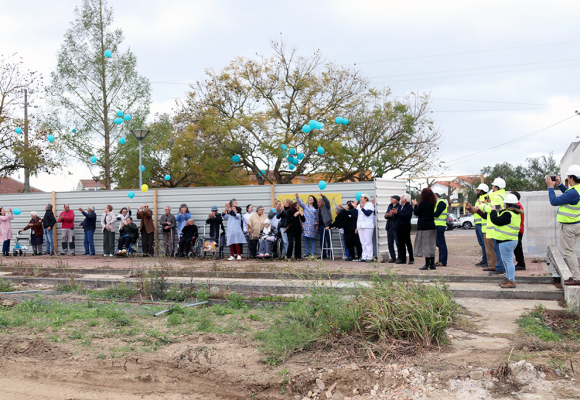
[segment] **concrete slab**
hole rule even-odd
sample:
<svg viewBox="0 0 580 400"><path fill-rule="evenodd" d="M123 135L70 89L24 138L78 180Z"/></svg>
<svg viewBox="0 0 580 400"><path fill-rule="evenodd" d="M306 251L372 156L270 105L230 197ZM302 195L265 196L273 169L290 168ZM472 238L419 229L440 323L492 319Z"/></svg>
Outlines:
<svg viewBox="0 0 580 400"><path fill-rule="evenodd" d="M564 297L569 308L578 311L580 314L580 286L568 286L563 284L563 282L573 276L568 266L562 256L556 245L550 245L548 248L548 256L561 278L564 293Z"/></svg>

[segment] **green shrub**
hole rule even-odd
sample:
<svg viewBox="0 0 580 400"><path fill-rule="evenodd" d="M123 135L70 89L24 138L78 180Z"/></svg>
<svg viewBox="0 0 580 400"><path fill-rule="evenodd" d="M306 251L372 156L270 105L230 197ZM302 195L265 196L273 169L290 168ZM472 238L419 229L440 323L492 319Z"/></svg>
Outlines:
<svg viewBox="0 0 580 400"><path fill-rule="evenodd" d="M9 292L16 291L16 288L13 287L12 282L8 280L0 279L0 292Z"/></svg>

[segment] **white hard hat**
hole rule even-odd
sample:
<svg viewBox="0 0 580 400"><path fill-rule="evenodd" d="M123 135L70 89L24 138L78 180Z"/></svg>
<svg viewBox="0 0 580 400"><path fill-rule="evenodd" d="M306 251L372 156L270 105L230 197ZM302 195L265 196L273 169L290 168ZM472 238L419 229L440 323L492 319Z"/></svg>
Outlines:
<svg viewBox="0 0 580 400"><path fill-rule="evenodd" d="M481 183L477 188L477 190L481 190L487 193L488 191L489 193L489 188L487 184L483 183Z"/></svg>
<svg viewBox="0 0 580 400"><path fill-rule="evenodd" d="M492 182L492 186L496 186L500 188L501 189L505 189L506 185L505 180L501 178L497 178Z"/></svg>
<svg viewBox="0 0 580 400"><path fill-rule="evenodd" d="M504 201L504 203L509 204L517 204L519 201L516 195L510 193L510 194L507 195Z"/></svg>
<svg viewBox="0 0 580 400"><path fill-rule="evenodd" d="M433 190L433 192L439 196L444 195L445 195L445 191L440 187L435 187Z"/></svg>
<svg viewBox="0 0 580 400"><path fill-rule="evenodd" d="M572 165L568 168L567 172L567 176L571 176L572 175L578 177L580 177L580 165Z"/></svg>

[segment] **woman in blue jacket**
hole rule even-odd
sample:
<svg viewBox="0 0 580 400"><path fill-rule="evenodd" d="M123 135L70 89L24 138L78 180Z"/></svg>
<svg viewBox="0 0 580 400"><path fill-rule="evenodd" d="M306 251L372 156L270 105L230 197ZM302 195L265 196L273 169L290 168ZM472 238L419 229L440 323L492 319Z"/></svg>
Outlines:
<svg viewBox="0 0 580 400"><path fill-rule="evenodd" d="M183 228L188 220L191 218L191 214L186 204L181 204L179 213L178 213L176 217L177 227L177 234L178 240L181 236L181 233Z"/></svg>

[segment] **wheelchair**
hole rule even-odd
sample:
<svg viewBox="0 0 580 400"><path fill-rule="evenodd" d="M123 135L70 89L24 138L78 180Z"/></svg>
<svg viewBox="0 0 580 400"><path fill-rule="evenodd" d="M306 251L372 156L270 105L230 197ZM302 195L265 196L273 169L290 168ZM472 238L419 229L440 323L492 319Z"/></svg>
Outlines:
<svg viewBox="0 0 580 400"><path fill-rule="evenodd" d="M189 242L185 243L184 250L183 254L185 254L187 258L192 258L199 255L203 246L203 239L198 236L200 235L195 235ZM174 253L175 258L180 258L179 245L179 241L178 239L175 255Z"/></svg>
<svg viewBox="0 0 580 400"><path fill-rule="evenodd" d="M129 257L141 257L143 253L142 250L142 242L140 237L136 237L138 238L132 240L129 246L129 250L128 248L125 253L121 253L121 249L119 247L119 240L117 240L117 248L116 255L118 258L126 256Z"/></svg>
<svg viewBox="0 0 580 400"><path fill-rule="evenodd" d="M284 242L281 235L281 232L278 230L276 234L276 238L274 242L272 242L270 255L268 259L271 260L276 260L274 259L282 260L286 257L286 253L284 250ZM267 258L265 257L264 258L260 258L258 259L266 260Z"/></svg>
<svg viewBox="0 0 580 400"><path fill-rule="evenodd" d="M14 240L15 240L15 245L13 248L13 257L22 256L26 256L28 249L32 247L31 240L31 229L26 231L18 231L16 236ZM25 241L25 245L20 245L20 240ZM28 234L23 233L28 231Z"/></svg>

